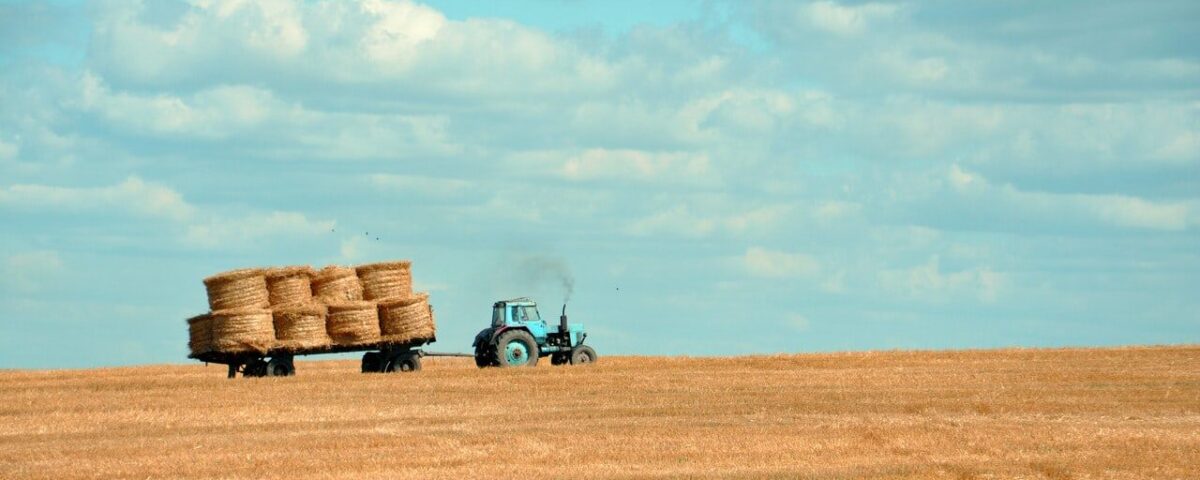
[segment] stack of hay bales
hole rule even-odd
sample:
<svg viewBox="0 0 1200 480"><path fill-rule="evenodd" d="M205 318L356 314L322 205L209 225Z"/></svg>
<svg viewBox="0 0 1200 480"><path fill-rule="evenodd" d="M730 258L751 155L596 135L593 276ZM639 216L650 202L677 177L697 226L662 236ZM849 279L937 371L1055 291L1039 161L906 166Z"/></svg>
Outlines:
<svg viewBox="0 0 1200 480"><path fill-rule="evenodd" d="M354 268L330 265L317 272L312 281L312 288L313 296L321 302L326 304L346 302L363 300L363 288Z"/></svg>
<svg viewBox="0 0 1200 480"><path fill-rule="evenodd" d="M292 266L267 269L265 273L270 306L274 307L283 305L312 303L313 299L312 279L315 274L314 270L308 266Z"/></svg>
<svg viewBox="0 0 1200 480"><path fill-rule="evenodd" d="M428 303L428 294L423 293L415 295L379 301L378 306L381 334L381 338L386 341L400 343L409 342L417 339L434 338L435 332L432 310Z"/></svg>
<svg viewBox="0 0 1200 480"><path fill-rule="evenodd" d="M190 339L189 348L193 357L212 352L225 353L316 352L334 347L367 347L385 343L406 343L435 337L435 322L427 294L412 292L411 262L404 260L361 265L354 268L334 265L315 270L308 266L297 266L262 269L238 269L204 279L212 312L188 319Z"/></svg>
<svg viewBox="0 0 1200 480"><path fill-rule="evenodd" d="M218 274L204 279L211 312L188 320L190 337L189 347L194 355L213 351L233 353L253 352L266 353L275 341L269 306L269 294L263 269L252 268L235 270Z"/></svg>
<svg viewBox="0 0 1200 480"><path fill-rule="evenodd" d="M272 308L276 342L274 348L291 352L314 350L328 347L331 343L331 339L327 332L326 321L327 307L317 302L287 304Z"/></svg>

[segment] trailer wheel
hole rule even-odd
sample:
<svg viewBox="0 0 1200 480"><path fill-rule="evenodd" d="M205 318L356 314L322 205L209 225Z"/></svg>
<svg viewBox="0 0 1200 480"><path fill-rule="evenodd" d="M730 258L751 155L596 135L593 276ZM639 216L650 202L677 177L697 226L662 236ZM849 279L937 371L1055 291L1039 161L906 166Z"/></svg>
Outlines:
<svg viewBox="0 0 1200 480"><path fill-rule="evenodd" d="M536 366L539 357L538 348L531 334L523 330L509 330L500 335L496 343L494 357L497 364L502 367Z"/></svg>
<svg viewBox="0 0 1200 480"><path fill-rule="evenodd" d="M558 352L551 355L551 364L557 366L564 365L570 363L570 352Z"/></svg>
<svg viewBox="0 0 1200 480"><path fill-rule="evenodd" d="M380 352L365 352L362 358L361 365L361 373L376 373L382 371L382 356Z"/></svg>
<svg viewBox="0 0 1200 480"><path fill-rule="evenodd" d="M243 377L263 377L267 375L267 362L260 358L246 363L243 369Z"/></svg>
<svg viewBox="0 0 1200 480"><path fill-rule="evenodd" d="M409 353L396 356L387 366L385 371L390 372L411 372L421 370L421 364L420 355L413 353Z"/></svg>
<svg viewBox="0 0 1200 480"><path fill-rule="evenodd" d="M594 349L589 346L581 345L572 350L570 358L570 363L573 365L578 365L594 363L597 359L597 355Z"/></svg>
<svg viewBox="0 0 1200 480"><path fill-rule="evenodd" d="M290 358L273 358L267 362L263 374L265 376L277 377L292 376L295 374L295 370L294 365Z"/></svg>

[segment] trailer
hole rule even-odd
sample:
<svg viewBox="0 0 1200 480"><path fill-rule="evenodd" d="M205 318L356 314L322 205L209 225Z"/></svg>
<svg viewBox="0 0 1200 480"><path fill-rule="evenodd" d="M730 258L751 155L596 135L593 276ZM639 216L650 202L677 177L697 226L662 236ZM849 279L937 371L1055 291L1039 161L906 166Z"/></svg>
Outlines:
<svg viewBox="0 0 1200 480"><path fill-rule="evenodd" d="M419 348L437 341L435 337L404 342L380 342L348 346L334 345L311 349L299 350L270 349L264 353L256 352L211 352L189 355L190 358L208 363L223 364L228 366L227 378L235 378L239 372L245 377L290 376L295 375L294 357L300 355L312 355L355 352L364 352L360 369L364 373L387 372L408 372L421 370L421 358L425 356L472 356L472 354L428 352Z"/></svg>

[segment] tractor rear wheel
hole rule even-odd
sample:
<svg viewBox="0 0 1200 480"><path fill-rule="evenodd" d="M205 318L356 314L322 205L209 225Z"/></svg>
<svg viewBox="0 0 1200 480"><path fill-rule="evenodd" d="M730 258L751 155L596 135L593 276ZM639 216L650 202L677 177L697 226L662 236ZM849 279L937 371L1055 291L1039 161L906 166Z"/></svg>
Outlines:
<svg viewBox="0 0 1200 480"><path fill-rule="evenodd" d="M573 365L578 365L594 363L597 359L597 355L594 349L589 346L581 345L572 350L570 358L570 363Z"/></svg>
<svg viewBox="0 0 1200 480"><path fill-rule="evenodd" d="M499 336L496 343L494 357L497 364L502 367L536 366L539 355L537 344L529 333L523 330L509 330Z"/></svg>
<svg viewBox="0 0 1200 480"><path fill-rule="evenodd" d="M475 353L475 362L478 368L482 368L498 366L495 362L495 354L484 344L476 346Z"/></svg>

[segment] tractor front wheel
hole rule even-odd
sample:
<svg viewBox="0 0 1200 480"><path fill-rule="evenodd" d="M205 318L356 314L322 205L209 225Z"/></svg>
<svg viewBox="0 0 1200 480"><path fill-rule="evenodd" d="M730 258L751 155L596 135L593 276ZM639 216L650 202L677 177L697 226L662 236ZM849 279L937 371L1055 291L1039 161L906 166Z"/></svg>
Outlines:
<svg viewBox="0 0 1200 480"><path fill-rule="evenodd" d="M594 363L597 359L597 355L594 349L589 346L581 345L572 350L570 358L570 363L573 365L578 365Z"/></svg>
<svg viewBox="0 0 1200 480"><path fill-rule="evenodd" d="M494 356L498 365L504 367L536 366L539 355L538 348L532 336L528 332L521 330L509 330L500 335L496 342Z"/></svg>

